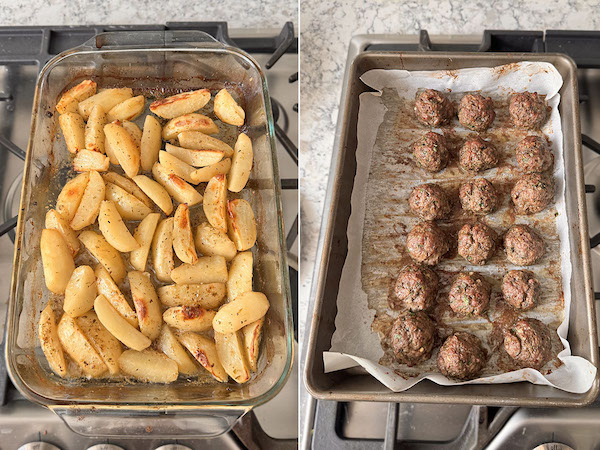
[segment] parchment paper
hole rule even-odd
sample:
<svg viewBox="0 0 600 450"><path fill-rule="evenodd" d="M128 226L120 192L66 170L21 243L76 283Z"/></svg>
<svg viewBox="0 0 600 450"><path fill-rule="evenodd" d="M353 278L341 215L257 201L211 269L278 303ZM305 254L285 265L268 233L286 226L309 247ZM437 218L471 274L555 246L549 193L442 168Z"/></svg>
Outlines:
<svg viewBox="0 0 600 450"><path fill-rule="evenodd" d="M567 335L569 322L571 263L560 255L570 255L564 189L564 167L561 124L558 109L562 78L554 66L548 63L523 62L492 68L477 68L452 71L418 72L376 69L363 74L362 81L378 91L361 94L358 122L357 172L351 201L352 211L348 226L349 249L341 277L337 301L338 311L331 349L323 355L326 372L361 366L394 392L405 390L426 378L442 385L507 383L521 381L550 385L569 392L582 393L590 389L597 369L584 358L571 355ZM409 145L430 129L416 121L413 110L415 94L426 87L446 92L457 103L466 92L479 92L494 99L496 118L491 129L481 135L495 144L501 155L499 167L480 174L491 181L501 193L501 206L495 213L478 219L495 229L500 237L513 223L525 223L535 228L546 242L546 254L538 264L530 267L542 285L542 300L533 310L518 314L503 302L500 290L502 275L516 267L509 264L500 248L486 266L471 266L453 250L434 269L440 278L440 292L432 315L437 324L440 342L454 331L463 330L479 336L491 357L480 378L466 382L457 382L440 374L435 364L439 345L428 362L412 368L396 363L387 344L387 335L398 312L390 310L387 303L390 287L400 269L410 261L405 248L406 233L420 220L409 210L407 199L413 187L424 182L439 182L456 200L459 183L472 178L457 167L456 156L459 146L471 133L454 120L448 128L432 130L446 134L453 156L447 170L431 175L415 166ZM533 216L515 216L510 200L510 190L519 175L514 154L515 145L528 134L542 134L516 130L511 126L508 115L508 98L512 93L525 90L545 95L551 110L550 118L541 131L549 139L555 158L554 178L556 185L555 205ZM503 350L501 331L519 317L532 317L541 320L554 330L553 351L555 358L540 370L518 369ZM447 296L451 282L459 271L480 272L492 285L492 298L487 318L465 318L453 314L447 305ZM438 222L455 244L459 227L476 219L455 206L450 220Z"/></svg>

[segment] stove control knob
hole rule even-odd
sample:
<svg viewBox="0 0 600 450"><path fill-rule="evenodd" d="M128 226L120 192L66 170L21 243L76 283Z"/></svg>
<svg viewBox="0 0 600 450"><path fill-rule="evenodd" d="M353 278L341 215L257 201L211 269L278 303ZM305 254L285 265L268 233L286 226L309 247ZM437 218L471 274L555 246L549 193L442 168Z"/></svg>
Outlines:
<svg viewBox="0 0 600 450"><path fill-rule="evenodd" d="M159 447L154 450L192 450L192 449L186 446L179 444L167 444Z"/></svg>
<svg viewBox="0 0 600 450"><path fill-rule="evenodd" d="M50 443L37 441L38 442L33 442L27 443L21 446L18 450L60 450L60 448Z"/></svg>
<svg viewBox="0 0 600 450"><path fill-rule="evenodd" d="M121 447L113 444L109 444L106 443L102 444L97 444L90 447L86 450L125 450Z"/></svg>
<svg viewBox="0 0 600 450"><path fill-rule="evenodd" d="M573 448L565 444L555 442L551 443L545 443L538 446L533 449L535 450L574 450Z"/></svg>

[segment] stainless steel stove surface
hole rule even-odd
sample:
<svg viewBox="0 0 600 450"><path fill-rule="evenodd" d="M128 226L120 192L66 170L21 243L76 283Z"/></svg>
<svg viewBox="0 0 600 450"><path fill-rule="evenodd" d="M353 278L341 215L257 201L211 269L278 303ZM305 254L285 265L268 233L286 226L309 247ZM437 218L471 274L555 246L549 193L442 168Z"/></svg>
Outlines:
<svg viewBox="0 0 600 450"><path fill-rule="evenodd" d="M5 402L0 407L0 448L17 448L30 442L46 442L62 449L85 449L100 444L96 449L110 449L104 444L113 444L125 449L213 449L296 448L297 436L297 407L298 375L297 356L289 380L281 392L271 401L248 414L234 427L234 431L212 440L122 439L89 438L75 434L51 411L25 400L10 384L4 392L6 377L4 364L0 364L0 400L6 394ZM78 27L0 28L0 138L0 225L17 215L19 207L23 161L11 152L11 144L25 150L28 141L35 84L38 72L47 58L66 49L80 44L100 31L108 31L116 27ZM226 24L175 23L165 27L206 30L213 33L223 33L252 55L265 70L271 96L279 113L277 120L283 139L278 139L278 159L283 188L282 199L292 277L296 277L298 248L297 236L298 184L297 156L292 148L298 144L297 108L298 100L298 84L293 78L298 71L297 40L291 23L286 24L282 30L269 29L253 30L227 30ZM11 231L0 238L0 284L0 325L3 339L14 249ZM23 33L33 36L28 53L13 46L15 35L23 37ZM55 448L40 446L26 446L22 448ZM165 26L151 26L152 29L164 29ZM287 148L282 143L287 135L288 141ZM179 447L167 446L177 443L184 445ZM297 290L293 301L297 304ZM273 53L278 53L279 59L274 58ZM137 30L145 27L130 27Z"/></svg>
<svg viewBox="0 0 600 450"><path fill-rule="evenodd" d="M568 449L598 449L600 422L600 402L578 409L535 409L506 407L502 408L459 405L369 403L365 402L341 403L308 399L300 402L305 406L300 448L326 449L420 449L437 448L460 449L533 449L544 444L552 444L538 448ZM600 241L600 205L600 105L600 32L554 32L486 31L483 36L429 36L425 30L418 36L363 35L354 37L350 43L348 61L365 50L394 51L433 51L437 50L456 51L564 52L574 58L579 68L580 108L583 140L589 228L592 246ZM600 292L600 245L591 252L595 291ZM301 396L308 395L303 387Z"/></svg>

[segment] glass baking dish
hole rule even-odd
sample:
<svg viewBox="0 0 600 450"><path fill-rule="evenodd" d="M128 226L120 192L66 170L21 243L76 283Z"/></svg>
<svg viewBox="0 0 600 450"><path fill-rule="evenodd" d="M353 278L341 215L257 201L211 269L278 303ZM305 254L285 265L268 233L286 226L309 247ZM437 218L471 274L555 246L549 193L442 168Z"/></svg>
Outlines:
<svg viewBox="0 0 600 450"><path fill-rule="evenodd" d="M289 374L292 360L292 326L288 271L283 230L279 180L271 105L264 75L255 61L241 50L219 43L205 33L184 31L157 31L159 32L102 33L82 46L63 53L49 61L40 73L36 87L31 130L26 159L16 242L6 337L6 361L11 380L24 396L55 411L78 433L90 435L215 436L228 430L242 414L272 398L283 386ZM232 381L222 384L203 377L197 379L180 379L169 385L137 383L122 379L86 380L65 380L52 373L39 346L36 330L40 312L53 295L45 288L39 246L46 211L55 204L58 193L72 172L69 153L60 134L55 104L63 89L89 77L98 83L98 88L132 87L135 95L164 96L186 90L209 88L214 92L224 87L235 90L246 113L245 132L253 139L254 163L249 183L241 196L251 203L257 220L258 240L254 250L254 289L266 293L271 305L266 318L258 371L248 383L239 385ZM233 145L236 136L222 134L218 137Z"/></svg>

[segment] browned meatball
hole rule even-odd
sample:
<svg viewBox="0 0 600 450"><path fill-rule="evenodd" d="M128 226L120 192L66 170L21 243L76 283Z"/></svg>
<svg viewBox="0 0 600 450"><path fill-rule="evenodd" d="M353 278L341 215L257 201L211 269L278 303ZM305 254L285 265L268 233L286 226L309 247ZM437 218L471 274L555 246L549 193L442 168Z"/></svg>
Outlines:
<svg viewBox="0 0 600 450"><path fill-rule="evenodd" d="M489 283L476 273L471 272L469 273L460 273L456 278L451 287L449 294L449 303L452 310L456 313L462 315L472 315L481 316L488 307L490 300L491 287Z"/></svg>
<svg viewBox="0 0 600 450"><path fill-rule="evenodd" d="M428 132L419 140L412 144L413 155L418 166L428 171L433 173L441 171L447 166L449 155L446 140L444 136L433 132Z"/></svg>
<svg viewBox="0 0 600 450"><path fill-rule="evenodd" d="M434 302L437 295L438 287L438 278L434 271L427 267L416 264L411 264L402 269L397 278L394 287L394 295L388 300L390 308L395 310L405 308L411 311L429 310Z"/></svg>
<svg viewBox="0 0 600 450"><path fill-rule="evenodd" d="M525 270L511 270L504 276L502 284L502 291L505 301L514 308L520 310L528 310L534 307L538 302L541 295L541 287L539 282L534 276L532 272Z"/></svg>
<svg viewBox="0 0 600 450"><path fill-rule="evenodd" d="M521 367L525 367L539 369L547 362L551 359L551 333L549 328L542 322L536 319L526 318L518 321L504 333L504 347L509 356Z"/></svg>
<svg viewBox="0 0 600 450"><path fill-rule="evenodd" d="M517 214L533 214L543 210L553 201L555 188L553 176L537 173L523 175L515 184L511 192L511 197Z"/></svg>
<svg viewBox="0 0 600 450"><path fill-rule="evenodd" d="M457 332L446 339L440 350L437 360L437 365L442 374L448 377L463 380L467 380L472 379L479 375L486 363L487 356L480 340L474 335L464 332Z"/></svg>
<svg viewBox="0 0 600 450"><path fill-rule="evenodd" d="M460 230L458 234L458 253L469 262L472 264L483 265L492 257L496 249L496 244L498 237L496 233L493 229L482 223L477 222L472 224L465 224Z"/></svg>
<svg viewBox="0 0 600 450"><path fill-rule="evenodd" d="M435 184L422 184L413 189L409 197L409 206L418 216L425 220L443 219L450 213L451 205L447 194L441 187Z"/></svg>
<svg viewBox="0 0 600 450"><path fill-rule="evenodd" d="M545 245L542 239L533 229L526 225L513 225L509 230L504 237L504 245L507 258L511 263L521 266L526 266L535 264L545 253Z"/></svg>
<svg viewBox="0 0 600 450"><path fill-rule="evenodd" d="M466 211L473 212L479 214L488 214L493 212L497 209L499 201L499 197L498 193L490 181L484 178L477 178L461 185L459 191L459 196L462 208Z"/></svg>
<svg viewBox="0 0 600 450"><path fill-rule="evenodd" d="M544 172L552 168L554 163L554 158L553 154L544 138L536 136L528 136L519 143L516 149L516 159L519 166L524 173L531 173Z"/></svg>
<svg viewBox="0 0 600 450"><path fill-rule="evenodd" d="M469 139L464 143L459 152L459 163L462 168L471 172L480 172L497 166L499 160L496 148L491 143L484 140L479 136L474 137Z"/></svg>
<svg viewBox="0 0 600 450"><path fill-rule="evenodd" d="M465 127L474 131L484 131L489 128L495 118L494 104L491 98L485 98L479 94L468 94L463 96L459 104L458 113L459 122Z"/></svg>
<svg viewBox="0 0 600 450"><path fill-rule="evenodd" d="M417 94L414 109L418 120L425 125L432 127L438 127L449 122L454 114L454 109L450 100L443 94L436 90L428 89Z"/></svg>
<svg viewBox="0 0 600 450"><path fill-rule="evenodd" d="M523 92L515 94L511 97L509 105L509 112L513 123L516 127L524 129L539 129L546 122L548 115L548 106L544 97L535 93Z"/></svg>
<svg viewBox="0 0 600 450"><path fill-rule="evenodd" d="M445 233L433 222L421 222L414 227L408 234L406 243L410 256L416 261L428 265L436 265L449 250L449 242Z"/></svg>
<svg viewBox="0 0 600 450"><path fill-rule="evenodd" d="M395 356L396 360L400 363L412 366L419 364L427 360L431 357L436 335L436 329L431 319L423 312L406 312L398 317L394 322L391 332L391 346Z"/></svg>

